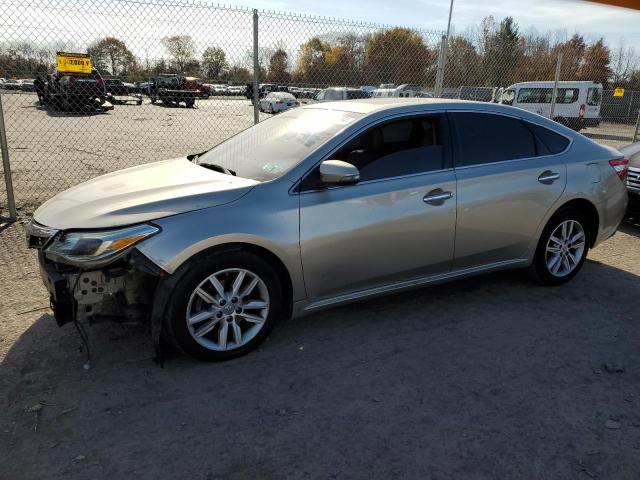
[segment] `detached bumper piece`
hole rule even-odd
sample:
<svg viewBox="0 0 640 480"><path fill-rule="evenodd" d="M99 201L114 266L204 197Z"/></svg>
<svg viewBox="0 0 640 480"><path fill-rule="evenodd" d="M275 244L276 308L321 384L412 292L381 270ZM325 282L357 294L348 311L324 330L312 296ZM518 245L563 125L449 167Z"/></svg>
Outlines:
<svg viewBox="0 0 640 480"><path fill-rule="evenodd" d="M45 258L43 252L39 254L41 273L45 285L50 293L50 300L56 321L60 326L75 320L82 322L94 322L106 320L131 323L140 323L149 318L155 287L162 271L135 249L128 256L111 265L98 270L84 271L77 268L51 262Z"/></svg>

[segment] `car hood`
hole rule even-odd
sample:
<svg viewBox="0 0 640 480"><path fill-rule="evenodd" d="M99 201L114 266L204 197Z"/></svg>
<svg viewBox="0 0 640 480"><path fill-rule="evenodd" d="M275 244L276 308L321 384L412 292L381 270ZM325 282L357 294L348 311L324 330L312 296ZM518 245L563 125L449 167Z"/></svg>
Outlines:
<svg viewBox="0 0 640 480"><path fill-rule="evenodd" d="M43 225L58 229L85 229L108 228L143 222L190 211L230 203L244 195L259 182L216 172L196 165L184 157L138 166L101 176L66 190L44 203L34 214L34 220Z"/></svg>

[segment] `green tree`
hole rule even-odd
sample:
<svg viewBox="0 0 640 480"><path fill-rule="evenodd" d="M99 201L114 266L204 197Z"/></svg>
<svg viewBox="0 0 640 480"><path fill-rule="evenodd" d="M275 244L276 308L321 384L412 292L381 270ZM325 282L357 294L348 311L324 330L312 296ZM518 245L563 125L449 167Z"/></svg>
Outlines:
<svg viewBox="0 0 640 480"><path fill-rule="evenodd" d="M507 86L515 81L515 74L519 57L521 53L519 41L518 28L512 17L506 17L500 24L498 30L493 34L489 34L486 38L484 57L482 64L484 72L486 86Z"/></svg>
<svg viewBox="0 0 640 480"><path fill-rule="evenodd" d="M550 80L555 74L555 66L557 59L557 55L562 51L563 57L561 67L561 72L560 76L561 80L574 80L578 79L580 67L587 47L583 37L575 33L568 41L560 43L553 49L554 65L554 71L550 76Z"/></svg>
<svg viewBox="0 0 640 480"><path fill-rule="evenodd" d="M234 83L248 83L253 80L253 76L250 70L242 66L234 65L229 68L224 72L222 76L222 80Z"/></svg>
<svg viewBox="0 0 640 480"><path fill-rule="evenodd" d="M331 80L327 74L327 66L325 60L325 55L330 49L329 44L321 40L317 37L313 37L308 41L301 45L296 75L297 79L304 82L317 85L326 84Z"/></svg>
<svg viewBox="0 0 640 480"><path fill-rule="evenodd" d="M135 58L133 54L127 47L124 41L114 37L106 37L89 46L88 51L94 65L99 70L105 70L109 72L113 75L126 75L135 68Z"/></svg>
<svg viewBox="0 0 640 480"><path fill-rule="evenodd" d="M209 47L202 53L202 74L205 78L215 80L220 79L228 67L225 51L221 48L217 47Z"/></svg>
<svg viewBox="0 0 640 480"><path fill-rule="evenodd" d="M595 43L586 48L578 73L579 80L587 80L602 83L606 87L612 74L610 63L610 49L604 44L604 40L601 38Z"/></svg>
<svg viewBox="0 0 640 480"><path fill-rule="evenodd" d="M165 37L160 40L162 44L172 58L177 72L181 73L185 71L185 65L194 59L196 49L195 44L191 36L187 35L174 35L176 36Z"/></svg>
<svg viewBox="0 0 640 480"><path fill-rule="evenodd" d="M426 46L421 36L415 31L404 28L394 28L374 33L367 43L365 55L365 70L370 83L394 83L398 84L407 83L423 84L427 82L429 69L435 64L437 54Z"/></svg>
<svg viewBox="0 0 640 480"><path fill-rule="evenodd" d="M269 63L267 78L267 81L271 83L279 83L288 84L291 80L291 76L288 70L288 55L283 48L278 48L271 56Z"/></svg>
<svg viewBox="0 0 640 480"><path fill-rule="evenodd" d="M480 62L480 57L472 43L463 37L455 36L450 39L448 46L446 65L445 69L444 84L447 87L471 86L478 85L478 66Z"/></svg>

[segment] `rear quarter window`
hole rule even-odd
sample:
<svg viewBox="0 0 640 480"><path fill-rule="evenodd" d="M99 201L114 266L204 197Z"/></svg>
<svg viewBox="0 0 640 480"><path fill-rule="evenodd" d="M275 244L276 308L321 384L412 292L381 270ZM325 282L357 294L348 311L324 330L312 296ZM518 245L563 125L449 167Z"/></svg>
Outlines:
<svg viewBox="0 0 640 480"><path fill-rule="evenodd" d="M537 138L551 154L557 154L562 152L568 147L570 140L563 136L547 128L528 122L524 122L527 126L534 134ZM538 152L539 156L545 152Z"/></svg>

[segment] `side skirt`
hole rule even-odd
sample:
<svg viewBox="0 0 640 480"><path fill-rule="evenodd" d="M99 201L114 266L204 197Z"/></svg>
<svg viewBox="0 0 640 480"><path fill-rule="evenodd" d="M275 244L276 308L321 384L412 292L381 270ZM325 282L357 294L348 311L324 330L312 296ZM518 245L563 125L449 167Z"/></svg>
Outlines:
<svg viewBox="0 0 640 480"><path fill-rule="evenodd" d="M317 311L361 300L385 295L391 293L399 292L419 288L425 286L473 276L488 272L529 266L529 261L526 259L515 259L438 274L415 278L413 279L379 286L368 289L317 300L310 302L303 300L295 303L293 307L293 317L298 317L313 313Z"/></svg>

